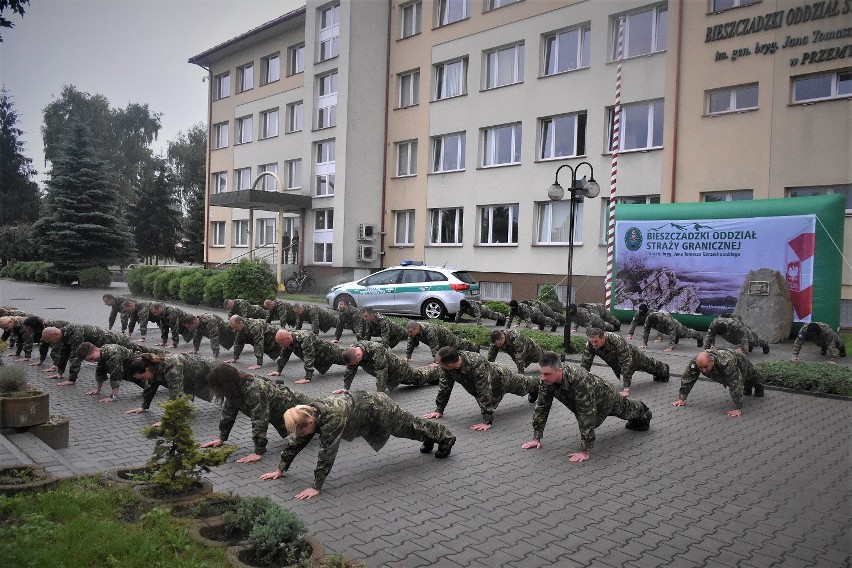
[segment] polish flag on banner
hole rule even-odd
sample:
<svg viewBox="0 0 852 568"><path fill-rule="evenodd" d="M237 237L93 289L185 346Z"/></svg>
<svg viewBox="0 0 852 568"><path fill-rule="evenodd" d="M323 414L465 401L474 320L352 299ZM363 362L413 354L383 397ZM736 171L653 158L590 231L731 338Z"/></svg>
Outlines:
<svg viewBox="0 0 852 568"><path fill-rule="evenodd" d="M810 322L812 313L813 285L813 267L815 247L815 232L805 232L787 242L787 256L786 279L790 291L794 312L794 321Z"/></svg>

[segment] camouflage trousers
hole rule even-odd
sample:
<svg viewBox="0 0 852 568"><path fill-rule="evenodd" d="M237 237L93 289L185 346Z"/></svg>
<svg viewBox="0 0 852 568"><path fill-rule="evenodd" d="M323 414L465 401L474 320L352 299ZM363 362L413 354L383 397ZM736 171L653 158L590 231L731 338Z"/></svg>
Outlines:
<svg viewBox="0 0 852 568"><path fill-rule="evenodd" d="M387 430L379 434L382 438L386 435L424 442L429 441L439 442L454 437L449 429L440 422L433 420L427 420L416 416L402 409L391 399L383 393L370 393L374 409L385 416L381 421Z"/></svg>
<svg viewBox="0 0 852 568"><path fill-rule="evenodd" d="M618 396L610 399L611 403L607 411L607 416L613 416L625 420L650 420L652 417L652 412L644 403L637 399ZM600 417L600 423L603 423L603 417ZM604 414L600 412L599 416Z"/></svg>
<svg viewBox="0 0 852 568"><path fill-rule="evenodd" d="M503 367L492 376L492 395L495 408L506 394L514 394L519 396L538 395L539 383L538 379L524 375L512 372L509 368Z"/></svg>
<svg viewBox="0 0 852 568"><path fill-rule="evenodd" d="M396 373L388 373L386 388L392 390L401 385L406 385L418 387L438 384L442 373L440 367L434 367L429 365L415 368L409 365L401 367L401 371Z"/></svg>
<svg viewBox="0 0 852 568"><path fill-rule="evenodd" d="M633 354L633 363L632 368L622 371L618 365L611 367L615 374L622 377L623 386L626 388L631 386L632 378L633 374L637 371L641 371L653 375L655 379L669 378L669 367L668 365L650 357L640 351Z"/></svg>

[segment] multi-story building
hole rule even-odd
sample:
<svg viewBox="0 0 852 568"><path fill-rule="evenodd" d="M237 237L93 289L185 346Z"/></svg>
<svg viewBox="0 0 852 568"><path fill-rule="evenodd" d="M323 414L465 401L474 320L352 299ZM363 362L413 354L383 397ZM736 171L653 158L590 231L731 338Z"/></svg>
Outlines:
<svg viewBox="0 0 852 568"><path fill-rule="evenodd" d="M254 228L253 246L266 242L280 207L285 231L301 230L306 265L328 284L408 259L463 267L475 273L487 298L532 297L543 284L553 284L565 296L569 201L549 201L548 190L560 165L577 167L577 177L593 175L603 188L602 197L578 203L575 231L573 297L583 301L603 299L619 29L623 39L619 157L616 193L619 203L657 203L788 197L817 193L845 193L852 214L850 71L852 16L847 2L791 0L679 0L670 2L566 0L341 0L332 4L309 0L305 9L288 14L189 60L211 71L210 230L207 241L208 263L225 262L251 247L243 234ZM287 174L299 159L298 186L287 181L283 196L259 204L247 196L244 204L219 192L246 188L260 172L276 163ZM263 81L264 61L275 52L281 56L281 81ZM271 109L279 109L281 137L262 136ZM249 63L261 78L255 90L240 90ZM852 269L844 267L843 299L852 307ZM254 221L252 215L218 206L258 207ZM291 56L302 45L300 70L291 67ZM298 130L292 125L293 105L302 105ZM843 251L851 251L849 216ZM558 182L571 184L567 168Z"/></svg>

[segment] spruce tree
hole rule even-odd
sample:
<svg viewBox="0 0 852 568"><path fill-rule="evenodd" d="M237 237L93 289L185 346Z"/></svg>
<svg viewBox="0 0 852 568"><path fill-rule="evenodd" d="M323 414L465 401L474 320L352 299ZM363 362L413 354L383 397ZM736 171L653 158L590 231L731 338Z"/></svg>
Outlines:
<svg viewBox="0 0 852 568"><path fill-rule="evenodd" d="M146 162L136 190L136 202L130 211L134 221L134 233L139 252L142 257L151 257L167 259L175 259L175 248L180 221L180 213L177 211L172 182L169 178L166 163L160 158L151 158Z"/></svg>
<svg viewBox="0 0 852 568"><path fill-rule="evenodd" d="M40 198L37 185L31 178L37 173L32 166L32 160L23 154L24 143L18 139L24 134L17 126L18 118L11 98L3 88L0 92L0 212L0 225L10 225L35 221L38 216Z"/></svg>
<svg viewBox="0 0 852 568"><path fill-rule="evenodd" d="M178 260L197 263L203 262L205 221L205 191L206 169L207 131L203 124L196 124L185 133L179 133L177 140L169 142L168 155L170 171L175 183L175 190L180 201L180 207L183 217L181 223L182 248L178 252Z"/></svg>
<svg viewBox="0 0 852 568"><path fill-rule="evenodd" d="M34 224L34 234L39 240L43 257L54 264L54 273L58 282L69 283L75 279L81 269L96 266L125 265L135 261L136 253L131 232L120 213L121 197L110 182L113 178L106 162L95 156L87 128L78 122L72 126L70 134L53 161L47 188L47 214Z"/></svg>

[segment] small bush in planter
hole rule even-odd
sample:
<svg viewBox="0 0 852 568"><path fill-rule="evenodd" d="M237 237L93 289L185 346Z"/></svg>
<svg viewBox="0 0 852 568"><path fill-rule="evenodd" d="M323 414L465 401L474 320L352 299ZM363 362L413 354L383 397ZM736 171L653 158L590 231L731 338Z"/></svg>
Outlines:
<svg viewBox="0 0 852 568"><path fill-rule="evenodd" d="M238 501L233 509L225 512L223 515L223 521L226 538L241 538L248 537L256 520L267 510L274 507L279 507L272 500L266 497L248 497Z"/></svg>
<svg viewBox="0 0 852 568"><path fill-rule="evenodd" d="M504 315L508 316L510 312L510 309L507 303L500 301L491 300L484 302L484 305L493 311L500 313Z"/></svg>
<svg viewBox="0 0 852 568"><path fill-rule="evenodd" d="M543 286L542 286L539 292L539 300L547 305L557 313L565 313L565 307L558 298L553 285L548 284Z"/></svg>
<svg viewBox="0 0 852 568"><path fill-rule="evenodd" d="M765 384L806 391L847 396L852 396L852 370L839 365L835 366L822 363L775 361L755 363L755 369L763 376Z"/></svg>
<svg viewBox="0 0 852 568"><path fill-rule="evenodd" d="M8 396L13 393L26 391L28 390L27 379L27 375L24 369L18 366L12 367L3 365L0 369L0 396ZM0 342L0 348L5 349L5 343Z"/></svg>
<svg viewBox="0 0 852 568"><path fill-rule="evenodd" d="M106 267L92 267L81 270L79 274L79 285L83 288L107 288L111 285L112 279L112 274Z"/></svg>
<svg viewBox="0 0 852 568"><path fill-rule="evenodd" d="M280 564L287 565L293 565L307 560L311 554L311 547L305 540L305 530L304 525L298 517L292 512L276 506L267 509L256 519L251 531L249 538L255 559L266 565Z"/></svg>

